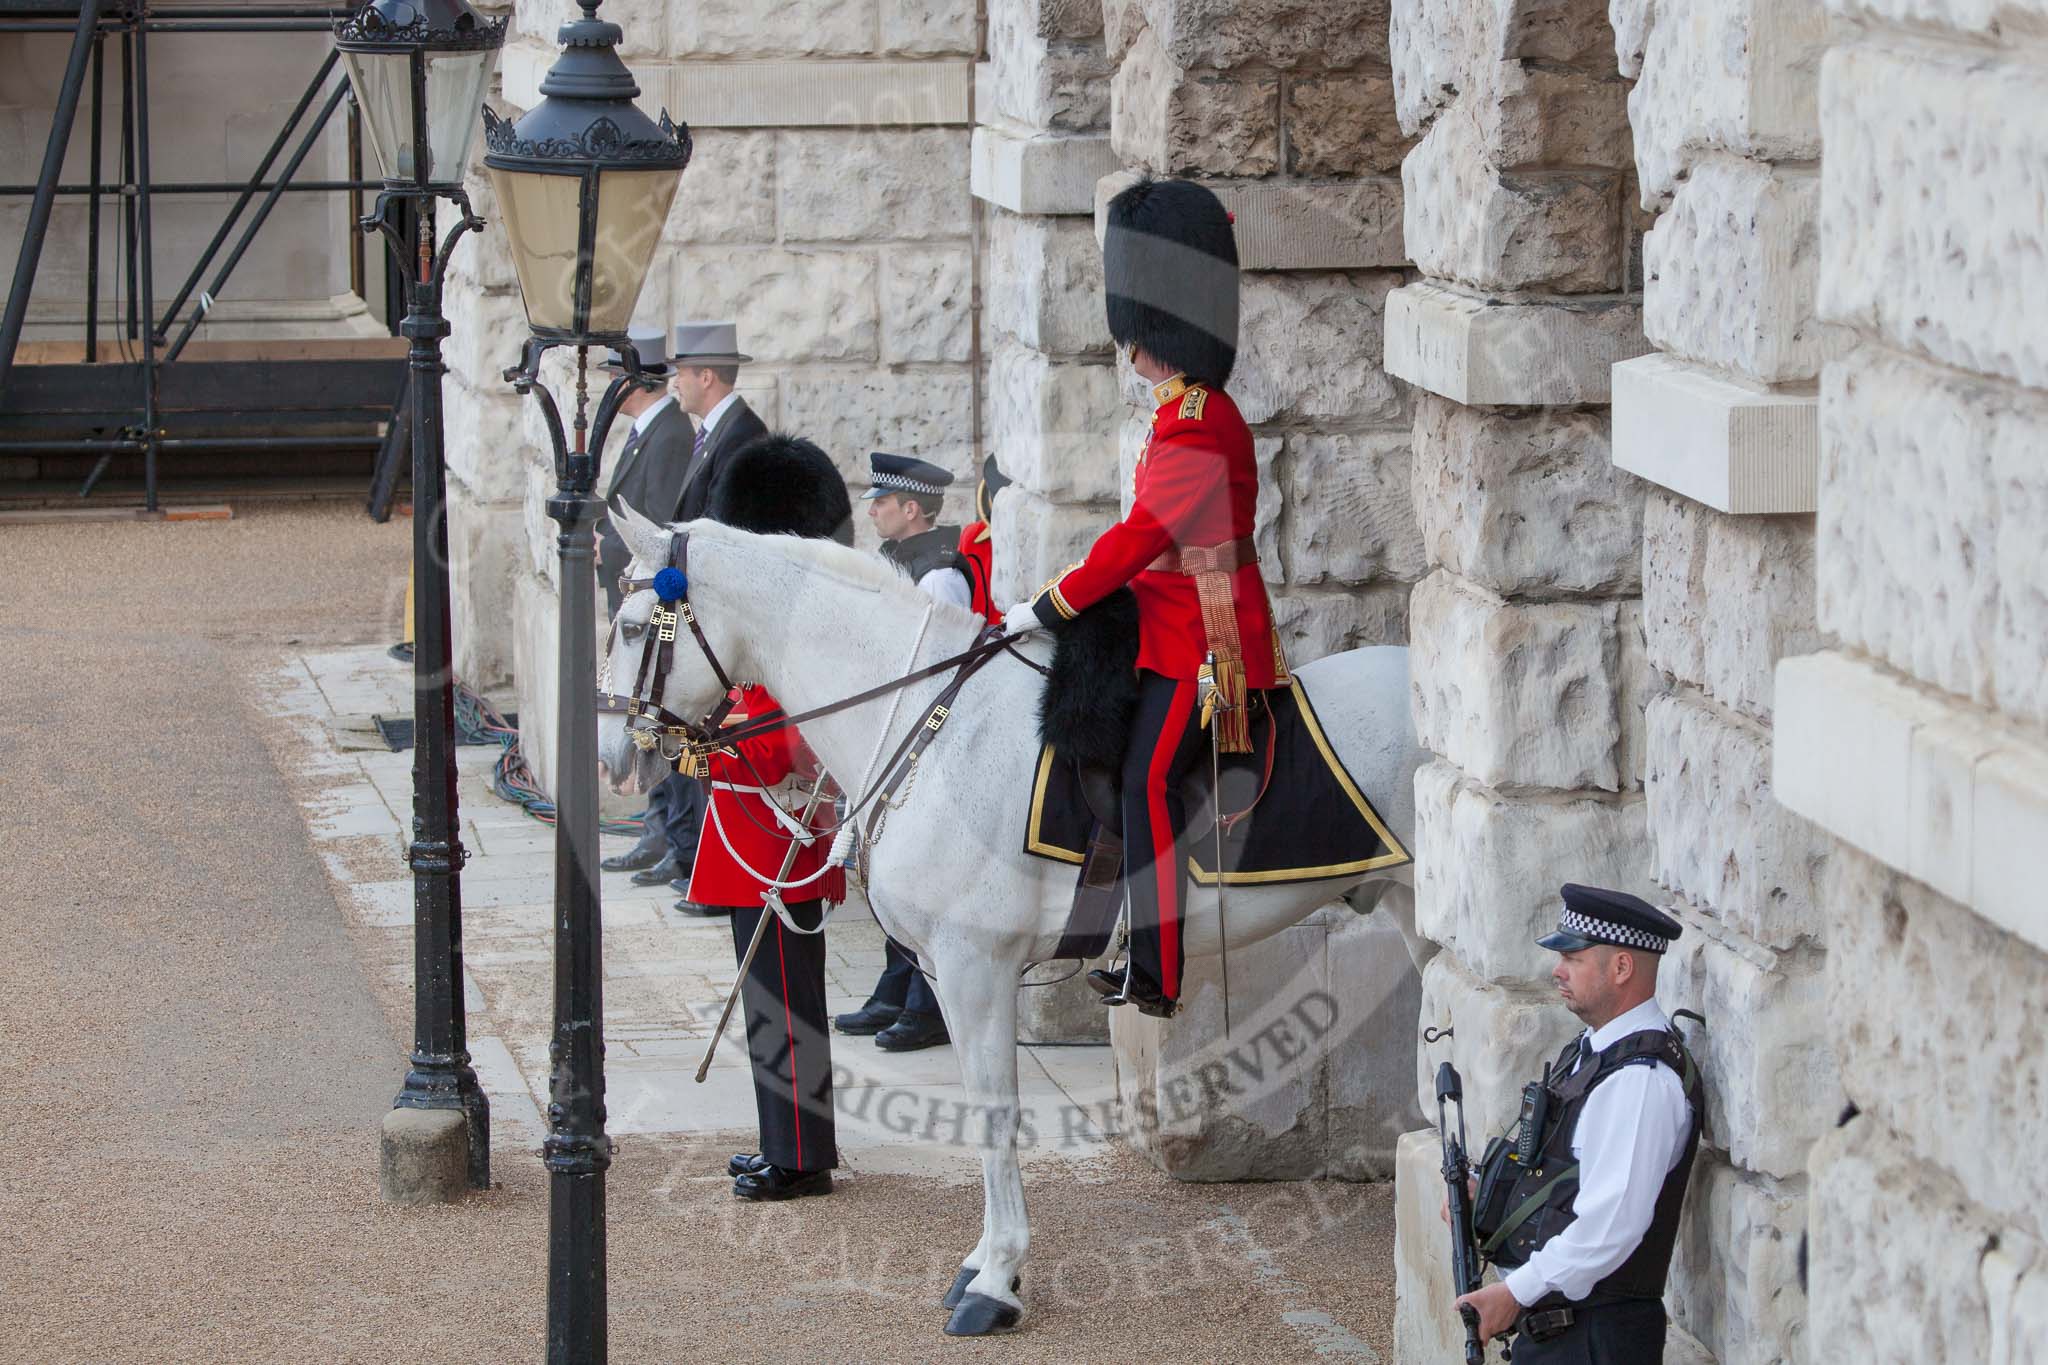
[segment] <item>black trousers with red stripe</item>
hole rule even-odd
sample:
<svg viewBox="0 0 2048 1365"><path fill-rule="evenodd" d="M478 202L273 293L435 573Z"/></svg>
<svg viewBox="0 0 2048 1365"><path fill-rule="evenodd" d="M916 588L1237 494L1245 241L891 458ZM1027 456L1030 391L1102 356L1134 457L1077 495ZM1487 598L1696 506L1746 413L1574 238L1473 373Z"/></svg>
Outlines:
<svg viewBox="0 0 2048 1365"><path fill-rule="evenodd" d="M838 1166L826 995L824 934L792 934L779 920L769 926L742 988L742 1004L757 1101L761 1156L773 1165L807 1172ZM737 961L743 958L764 908L736 908L731 916ZM824 904L814 900L789 905L793 922L808 928L819 924Z"/></svg>
<svg viewBox="0 0 2048 1365"><path fill-rule="evenodd" d="M1182 976L1182 918L1187 880L1186 813L1181 793L1182 781L1207 758L1209 735L1200 725L1196 681L1171 679L1142 669L1139 676L1139 696L1122 774L1122 797L1125 873L1131 908L1130 962L1138 985L1177 1000Z"/></svg>

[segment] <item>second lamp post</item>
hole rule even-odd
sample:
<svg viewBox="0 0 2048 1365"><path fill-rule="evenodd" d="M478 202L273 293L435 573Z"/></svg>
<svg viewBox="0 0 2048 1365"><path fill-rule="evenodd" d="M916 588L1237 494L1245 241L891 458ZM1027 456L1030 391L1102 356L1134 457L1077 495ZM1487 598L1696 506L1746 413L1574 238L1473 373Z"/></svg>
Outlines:
<svg viewBox="0 0 2048 1365"><path fill-rule="evenodd" d="M335 26L339 49L386 183L363 228L382 232L406 281L407 314L400 329L409 342L413 517L415 738L413 776L413 835L408 858L414 874L415 1033L410 1065L395 1106L398 1110L458 1110L466 1117L468 1182L476 1188L489 1186L489 1113L467 1050L462 976L459 872L466 856L459 840L441 380L441 343L450 331L440 303L449 253L465 233L481 227L460 185L474 145L480 108L504 39L505 21L481 19L463 0L373 0ZM445 241L437 240L436 199L450 198L462 216ZM399 1149L387 1140L384 1151L386 1190L408 1185L392 1168ZM410 232L401 209L412 205Z"/></svg>

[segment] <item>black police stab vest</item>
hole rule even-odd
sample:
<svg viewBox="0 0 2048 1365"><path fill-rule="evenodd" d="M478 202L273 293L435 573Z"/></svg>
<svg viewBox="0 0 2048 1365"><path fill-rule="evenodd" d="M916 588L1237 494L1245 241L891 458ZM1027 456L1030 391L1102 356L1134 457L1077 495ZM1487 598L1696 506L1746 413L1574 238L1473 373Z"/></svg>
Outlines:
<svg viewBox="0 0 2048 1365"><path fill-rule="evenodd" d="M1703 1092L1698 1069L1676 1033L1656 1028L1629 1035L1596 1054L1592 1063L1569 1073L1578 1055L1578 1040L1566 1046L1551 1072L1549 1105L1534 1160L1525 1166L1512 1160L1513 1142L1496 1138L1484 1159L1475 1219L1482 1240L1482 1254L1505 1271L1526 1263L1533 1254L1572 1222L1579 1180L1572 1142L1588 1096L1598 1085L1628 1065L1668 1065L1681 1079L1692 1116L1683 1155L1663 1181L1644 1238L1621 1265L1596 1284L1584 1302L1629 1298L1661 1299L1678 1230L1682 1202L1702 1130ZM1540 1307L1562 1306L1571 1301L1552 1293Z"/></svg>
<svg viewBox="0 0 2048 1365"><path fill-rule="evenodd" d="M916 582L935 569L950 568L966 573L957 549L961 528L943 526L893 542L886 542L880 547L883 555Z"/></svg>

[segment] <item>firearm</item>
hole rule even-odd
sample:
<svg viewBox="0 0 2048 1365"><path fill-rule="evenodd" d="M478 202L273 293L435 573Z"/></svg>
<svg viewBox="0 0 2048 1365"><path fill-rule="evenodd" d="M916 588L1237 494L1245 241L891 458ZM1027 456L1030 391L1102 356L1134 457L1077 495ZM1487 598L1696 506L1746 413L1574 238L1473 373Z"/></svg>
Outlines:
<svg viewBox="0 0 2048 1365"><path fill-rule="evenodd" d="M1447 1186L1447 1199L1452 1246L1452 1268L1455 1294L1461 1297L1479 1289L1482 1270L1474 1239L1471 1194L1469 1187L1470 1167L1466 1152L1461 1077L1449 1061L1441 1063L1436 1077L1436 1097L1439 1109L1439 1129L1443 1152L1442 1174ZM1483 1365L1486 1351L1479 1334L1478 1313L1467 1305L1459 1310L1466 1329L1465 1359L1468 1365ZM1446 1100L1457 1104L1457 1126L1455 1136L1446 1121Z"/></svg>

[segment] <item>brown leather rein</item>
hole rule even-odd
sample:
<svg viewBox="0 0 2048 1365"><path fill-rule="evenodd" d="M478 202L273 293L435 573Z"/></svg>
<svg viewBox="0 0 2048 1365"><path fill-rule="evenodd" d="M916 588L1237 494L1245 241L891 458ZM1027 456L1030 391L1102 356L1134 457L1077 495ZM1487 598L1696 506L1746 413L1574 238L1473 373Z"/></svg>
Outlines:
<svg viewBox="0 0 2048 1365"><path fill-rule="evenodd" d="M883 771L888 774L914 744L919 753L943 723L953 700L968 678L997 653L1007 652L1043 675L1051 671L1014 649L1016 638L990 625L967 650L857 694L795 715L775 710L727 728L722 724L736 704L734 683L705 634L688 597L688 532L678 530L671 538L668 564L685 578L681 597L660 600L652 612L632 691L622 699L601 688L597 702L601 711L625 711L628 729L642 748L657 748L665 737L677 741L676 759L701 755L856 707L952 669L959 671L928 713L925 722L907 736ZM672 667L678 623L684 624L723 689L720 700L706 715L694 722L675 715L659 703ZM655 588L657 578L622 578L618 582L623 595ZM609 659L619 626L615 617L605 653Z"/></svg>

